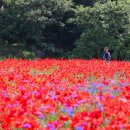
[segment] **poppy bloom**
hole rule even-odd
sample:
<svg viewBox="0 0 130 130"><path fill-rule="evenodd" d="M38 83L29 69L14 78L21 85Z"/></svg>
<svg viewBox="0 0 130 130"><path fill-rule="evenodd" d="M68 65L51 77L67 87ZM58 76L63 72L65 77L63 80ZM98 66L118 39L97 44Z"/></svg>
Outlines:
<svg viewBox="0 0 130 130"><path fill-rule="evenodd" d="M0 129L6 130L21 129L39 130L62 129L70 130L74 129L79 130L93 130L91 129L99 130L126 129L130 129L130 108L129 110L130 102L130 62L120 61L111 61L111 64L108 65L108 63L101 60L93 59L92 60L74 59L70 60L62 59L59 60L46 58L48 59L26 60L22 59L18 60L14 59L7 59L0 62Z"/></svg>

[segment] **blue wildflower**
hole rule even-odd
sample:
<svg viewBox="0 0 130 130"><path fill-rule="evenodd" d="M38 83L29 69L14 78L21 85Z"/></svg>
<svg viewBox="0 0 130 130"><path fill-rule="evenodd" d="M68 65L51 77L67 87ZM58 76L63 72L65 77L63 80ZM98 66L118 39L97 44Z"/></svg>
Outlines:
<svg viewBox="0 0 130 130"><path fill-rule="evenodd" d="M73 116L74 114L74 109L71 107L67 107L66 109L62 109L62 112L66 112L69 116Z"/></svg>
<svg viewBox="0 0 130 130"><path fill-rule="evenodd" d="M26 123L26 124L23 125L23 128L31 128L31 124Z"/></svg>
<svg viewBox="0 0 130 130"><path fill-rule="evenodd" d="M75 94L71 96L74 98L77 98L78 96L79 95Z"/></svg>
<svg viewBox="0 0 130 130"><path fill-rule="evenodd" d="M49 128L51 130L55 130L55 128L53 124L47 124L47 128Z"/></svg>
<svg viewBox="0 0 130 130"><path fill-rule="evenodd" d="M92 86L93 87L97 87L99 85L97 83L93 83Z"/></svg>
<svg viewBox="0 0 130 130"><path fill-rule="evenodd" d="M54 99L55 99L59 96L57 95L51 97Z"/></svg>
<svg viewBox="0 0 130 130"><path fill-rule="evenodd" d="M78 126L74 129L79 130L83 130L83 127L82 126Z"/></svg>
<svg viewBox="0 0 130 130"><path fill-rule="evenodd" d="M110 95L110 99L111 97L112 99L116 97L114 95Z"/></svg>
<svg viewBox="0 0 130 130"><path fill-rule="evenodd" d="M60 88L59 90L63 91L64 89L65 88Z"/></svg>
<svg viewBox="0 0 130 130"><path fill-rule="evenodd" d="M44 115L39 115L40 120L41 119L44 119Z"/></svg>
<svg viewBox="0 0 130 130"><path fill-rule="evenodd" d="M100 111L103 111L104 109L103 105L102 105L99 101L97 105Z"/></svg>
<svg viewBox="0 0 130 130"><path fill-rule="evenodd" d="M49 113L53 115L57 113L53 111Z"/></svg>
<svg viewBox="0 0 130 130"><path fill-rule="evenodd" d="M66 110L66 112L67 112L69 116L73 116L74 114L74 109L72 107L68 107Z"/></svg>
<svg viewBox="0 0 130 130"><path fill-rule="evenodd" d="M20 106L20 105L17 101L14 105L15 107Z"/></svg>
<svg viewBox="0 0 130 130"><path fill-rule="evenodd" d="M53 93L52 89L49 93L49 94L53 94Z"/></svg>
<svg viewBox="0 0 130 130"><path fill-rule="evenodd" d="M85 103L86 101L87 100L83 99L79 101L78 100L78 104Z"/></svg>
<svg viewBox="0 0 130 130"><path fill-rule="evenodd" d="M2 91L2 96L5 97L9 98L9 96L6 91Z"/></svg>
<svg viewBox="0 0 130 130"><path fill-rule="evenodd" d="M65 112L66 112L66 109L63 109L60 111Z"/></svg>
<svg viewBox="0 0 130 130"><path fill-rule="evenodd" d="M38 94L38 92L36 90L32 92L32 95Z"/></svg>

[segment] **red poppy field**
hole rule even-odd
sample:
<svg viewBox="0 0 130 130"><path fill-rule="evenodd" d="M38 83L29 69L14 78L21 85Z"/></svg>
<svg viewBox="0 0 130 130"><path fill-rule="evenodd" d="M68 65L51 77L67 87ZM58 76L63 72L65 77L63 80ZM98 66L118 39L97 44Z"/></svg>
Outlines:
<svg viewBox="0 0 130 130"><path fill-rule="evenodd" d="M25 60L5 59L7 60L0 61L0 130L67 130L130 130L130 62L125 62L115 61L107 62L100 60L83 60L79 59L71 60L63 60L47 59L41 60L41 59L29 61Z"/></svg>

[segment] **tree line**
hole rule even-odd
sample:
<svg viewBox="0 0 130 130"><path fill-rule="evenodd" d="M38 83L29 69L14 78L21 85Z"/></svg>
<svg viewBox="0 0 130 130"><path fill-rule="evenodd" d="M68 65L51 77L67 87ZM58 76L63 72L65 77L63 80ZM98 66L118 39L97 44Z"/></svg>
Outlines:
<svg viewBox="0 0 130 130"><path fill-rule="evenodd" d="M78 58L83 58L87 59L96 58L102 58L103 52L103 48L107 46L110 48L111 54L113 59L128 60L130 59L130 0L1 0L0 3L0 47L5 45L9 46L15 44L23 47L27 51L33 51L31 48L32 45L44 52L46 57L51 56L49 57Z"/></svg>

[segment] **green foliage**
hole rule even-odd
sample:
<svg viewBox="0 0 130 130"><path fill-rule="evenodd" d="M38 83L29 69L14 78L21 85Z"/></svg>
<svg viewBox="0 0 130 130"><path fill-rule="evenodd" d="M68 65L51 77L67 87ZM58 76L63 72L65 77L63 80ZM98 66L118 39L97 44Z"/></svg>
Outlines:
<svg viewBox="0 0 130 130"><path fill-rule="evenodd" d="M10 58L16 58L20 59L18 58L31 59L35 59L36 58L36 54L33 52L29 51L21 44L22 45L18 44L10 44L12 45L8 44L0 44L0 51L1 49L0 54L0 61L1 59Z"/></svg>
<svg viewBox="0 0 130 130"><path fill-rule="evenodd" d="M0 46L6 46L6 49L3 49L9 51L7 57L18 56L16 57L31 58L36 58L36 53L32 50L30 48L31 45L35 45L41 51L45 52L45 57L53 57L60 58L58 57L71 58L76 57L89 58L102 58L103 48L108 45L112 54L113 59L130 59L130 0L79 0L17 0L2 0L0 3ZM15 49L18 49L12 45L15 44L21 48L22 52L15 53ZM0 55L3 56L4 51Z"/></svg>
<svg viewBox="0 0 130 130"><path fill-rule="evenodd" d="M119 2L117 6L114 2L108 2L104 4L100 4L98 3L93 7L88 7L78 6L75 11L76 15L76 17L74 21L82 28L83 32L79 40L75 43L76 47L74 51L74 53L76 57L92 58L102 58L103 49L106 45L107 46L109 47L111 52L112 52L112 58L115 59L129 59L130 57L130 8L130 3L124 2Z"/></svg>
<svg viewBox="0 0 130 130"><path fill-rule="evenodd" d="M68 27L66 27L67 19L71 16L71 12L72 12L71 8L73 4L71 0L5 0L2 7L5 8L0 11L0 39L2 40L2 44L6 43L11 44L16 43L25 45L27 40L29 44L33 44L30 42L34 41L33 45L34 44L38 44L42 50L45 46L49 46L52 45L57 47L57 43L59 44L63 43L61 46L64 44L68 43L67 39L65 42L64 34L67 35L68 33L73 35L73 33L70 33ZM58 34L62 34L59 41L58 42L59 37Z"/></svg>

